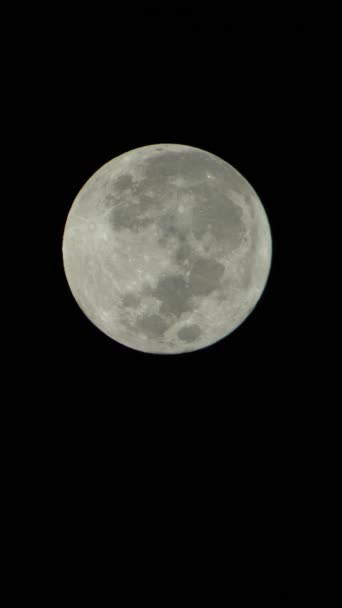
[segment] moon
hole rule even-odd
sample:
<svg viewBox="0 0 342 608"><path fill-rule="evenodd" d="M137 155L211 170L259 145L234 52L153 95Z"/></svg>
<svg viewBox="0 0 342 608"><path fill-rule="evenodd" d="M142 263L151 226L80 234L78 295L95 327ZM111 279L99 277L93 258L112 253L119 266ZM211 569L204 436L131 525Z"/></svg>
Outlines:
<svg viewBox="0 0 342 608"><path fill-rule="evenodd" d="M133 149L109 161L93 174L77 195L67 217L63 236L62 253L67 282L78 305L91 322L105 334L126 347L147 353L174 354L196 351L213 344L229 335L249 316L263 293L270 272L272 253L272 239L268 219L259 197L245 178L226 161L207 151L187 145L169 144L156 144Z"/></svg>

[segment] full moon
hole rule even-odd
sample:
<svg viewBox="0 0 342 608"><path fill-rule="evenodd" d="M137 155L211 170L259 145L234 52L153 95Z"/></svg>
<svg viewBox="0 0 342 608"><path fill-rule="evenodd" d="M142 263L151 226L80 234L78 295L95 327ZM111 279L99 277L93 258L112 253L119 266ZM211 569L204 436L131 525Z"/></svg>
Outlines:
<svg viewBox="0 0 342 608"><path fill-rule="evenodd" d="M211 153L191 146L174 144L155 144L131 150L109 161L93 174L77 195L67 217L63 238L62 252L66 278L74 298L88 319L106 335L125 346L145 353L174 354L195 351L213 344L229 335L248 317L261 297L270 271L272 252L272 241L269 223L261 201L247 180L227 162Z"/></svg>

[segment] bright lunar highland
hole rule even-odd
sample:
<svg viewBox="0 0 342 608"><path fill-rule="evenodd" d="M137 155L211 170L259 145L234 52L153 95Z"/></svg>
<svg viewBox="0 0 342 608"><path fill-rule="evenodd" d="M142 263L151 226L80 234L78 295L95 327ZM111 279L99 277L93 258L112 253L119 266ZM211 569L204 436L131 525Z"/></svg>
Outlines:
<svg viewBox="0 0 342 608"><path fill-rule="evenodd" d="M253 310L265 287L270 269L272 253L272 241L268 219L259 197L244 177L227 162L209 152L191 146L172 144L156 144L134 149L107 162L86 182L74 200L67 218L63 239L63 261L67 280L76 302L91 322L109 337L130 348L148 353L173 354L198 350L219 341L237 328Z"/></svg>

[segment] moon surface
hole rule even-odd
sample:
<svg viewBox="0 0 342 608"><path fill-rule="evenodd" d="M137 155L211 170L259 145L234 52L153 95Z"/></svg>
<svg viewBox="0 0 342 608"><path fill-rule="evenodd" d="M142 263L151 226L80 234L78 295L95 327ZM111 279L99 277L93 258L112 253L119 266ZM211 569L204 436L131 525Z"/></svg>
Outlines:
<svg viewBox="0 0 342 608"><path fill-rule="evenodd" d="M65 274L75 300L90 321L109 337L130 348L148 353L173 354L195 351L215 343L235 330L253 310L265 287L271 266L272 242L269 223L261 201L247 180L227 162L209 152L190 146L174 144L158 144L141 147L127 152L104 164L84 185L73 202L65 226L62 249Z"/></svg>

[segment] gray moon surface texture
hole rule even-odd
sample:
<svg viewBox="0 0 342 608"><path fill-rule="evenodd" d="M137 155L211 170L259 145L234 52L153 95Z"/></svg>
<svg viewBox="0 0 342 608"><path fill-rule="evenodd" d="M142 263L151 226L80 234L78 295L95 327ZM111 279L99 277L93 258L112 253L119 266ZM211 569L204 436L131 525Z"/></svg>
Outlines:
<svg viewBox="0 0 342 608"><path fill-rule="evenodd" d="M109 161L92 175L75 198L66 220L62 249L65 274L74 298L89 320L106 335L123 345L142 352L162 354L174 354L195 351L217 342L235 330L253 310L264 290L270 270L272 254L272 241L269 223L263 206L255 191L242 175L224 160L202 149L179 144L154 144L131 150Z"/></svg>

